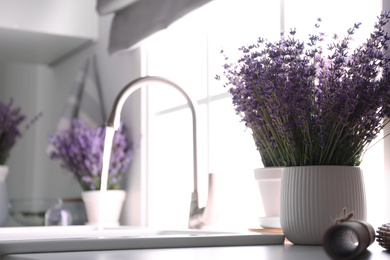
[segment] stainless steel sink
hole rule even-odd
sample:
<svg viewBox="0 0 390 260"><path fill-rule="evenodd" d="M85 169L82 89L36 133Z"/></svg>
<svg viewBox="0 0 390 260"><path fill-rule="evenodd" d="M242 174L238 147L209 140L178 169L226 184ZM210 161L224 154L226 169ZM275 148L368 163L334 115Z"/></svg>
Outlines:
<svg viewBox="0 0 390 260"><path fill-rule="evenodd" d="M284 236L280 234L241 233L210 231L188 230L157 230L146 228L132 227L124 226L99 230L95 227L91 226L69 226L67 227L14 227L0 228L0 255L15 253L61 252L78 251L105 250L132 249L167 248L194 247L229 246L261 245L280 244L284 243Z"/></svg>

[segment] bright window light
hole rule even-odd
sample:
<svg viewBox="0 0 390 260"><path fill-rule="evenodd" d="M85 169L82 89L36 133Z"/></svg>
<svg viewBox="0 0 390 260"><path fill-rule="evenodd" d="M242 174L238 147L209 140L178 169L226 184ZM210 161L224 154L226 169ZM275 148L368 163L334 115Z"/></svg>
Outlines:
<svg viewBox="0 0 390 260"><path fill-rule="evenodd" d="M222 82L214 79L215 75L222 75L223 57L220 53L221 48L233 60L238 55L237 48L256 41L259 36L274 41L279 39L281 28L297 28L298 36L306 40L309 33L314 33L314 25L318 16L322 18L321 30L329 34L336 32L341 35L356 22L363 22L362 27L354 37L357 43L368 37L376 17L380 12L380 1L346 0L286 0L282 1L256 0L214 0L209 4L186 16L165 30L149 38L143 47L146 54L144 58L148 75L161 76L173 81L183 88L198 103L199 159L199 176L198 180L201 207L206 204L207 190L207 176L209 172L217 173L217 183L220 214L219 225L227 230L244 230L258 226L257 218L263 214L260 196L253 174L253 169L262 167L260 156L255 147L250 130L245 128L233 109L230 95L224 87ZM148 88L149 115L148 180L148 225L153 227L180 228L187 228L190 199L193 185L192 164L192 127L190 110L185 105L186 101L175 89L163 85ZM372 170L372 159L377 167L375 176L383 174L383 163L378 163L378 158L383 158L383 145L377 145L367 153L363 167ZM375 177L366 178L368 199L372 200L370 191ZM284 13L284 20L279 16ZM374 210L369 206L369 212Z"/></svg>

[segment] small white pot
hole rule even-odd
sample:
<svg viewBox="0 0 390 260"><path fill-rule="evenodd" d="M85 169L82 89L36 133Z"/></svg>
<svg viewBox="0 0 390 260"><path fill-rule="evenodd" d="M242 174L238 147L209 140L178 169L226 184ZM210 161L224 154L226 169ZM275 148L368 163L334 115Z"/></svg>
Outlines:
<svg viewBox="0 0 390 260"><path fill-rule="evenodd" d="M336 219L343 217L343 209L346 208L347 213L353 212L353 219L364 221L366 220L366 202L363 175L361 168L350 166L303 166L301 167L287 167L283 170L281 186L280 217L282 230L287 239L295 244L321 245L323 237L327 229L334 224Z"/></svg>
<svg viewBox="0 0 390 260"><path fill-rule="evenodd" d="M122 190L107 190L105 194L105 203L103 203L103 226L118 226L124 200L125 200L126 192ZM94 225L99 225L99 217L100 195L101 195L99 190L94 191L82 191L82 199L84 202L86 210L88 220L87 224Z"/></svg>
<svg viewBox="0 0 390 260"><path fill-rule="evenodd" d="M7 222L9 209L8 200L7 190L5 182L7 174L8 174L8 166L4 165L0 165L0 226L5 226L6 222Z"/></svg>
<svg viewBox="0 0 390 260"><path fill-rule="evenodd" d="M265 217L260 217L259 220L260 225L265 228L280 228L279 207L280 209L280 191L281 179L283 167L266 167L264 168L259 168L254 170L254 175L257 182L262 200L264 210L265 214Z"/></svg>

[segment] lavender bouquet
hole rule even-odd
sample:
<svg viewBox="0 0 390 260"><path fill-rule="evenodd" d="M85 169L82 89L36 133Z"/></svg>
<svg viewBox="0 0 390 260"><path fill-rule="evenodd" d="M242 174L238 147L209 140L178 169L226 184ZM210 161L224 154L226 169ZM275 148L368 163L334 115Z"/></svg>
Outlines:
<svg viewBox="0 0 390 260"><path fill-rule="evenodd" d="M226 64L224 74L228 80L225 86L229 87L236 113L242 115L242 120L252 131L256 146L260 153L264 166L342 165L358 166L370 144L389 121L390 81L390 58L387 54L387 44L390 38L383 28L389 22L390 12L381 13L369 38L358 48L350 50L349 46L353 34L360 24L355 24L342 39L335 34L331 44L324 45L324 34L310 35L307 44L294 38L295 30L291 30L288 36L282 36L280 41L273 43L261 39L255 44L240 48L243 55L236 63Z"/></svg>
<svg viewBox="0 0 390 260"><path fill-rule="evenodd" d="M16 142L17 138L20 138L22 135L19 129L20 125L25 119L25 115L21 114L21 110L20 107L12 108L13 100L11 99L9 103L5 104L0 101L0 165L4 165L6 161L9 156L10 151Z"/></svg>
<svg viewBox="0 0 390 260"><path fill-rule="evenodd" d="M100 127L93 129L89 128L84 122L78 119L74 119L70 128L63 131L56 135L49 135L49 142L54 148L50 155L52 159L59 159L61 162L61 166L71 172L78 181L83 190L96 190L100 189L101 179L101 172L105 133L105 127ZM122 124L118 131L116 131L113 142L108 178L108 189L120 189L123 176L127 171L132 160L132 152L131 147L125 136L126 130L125 126Z"/></svg>

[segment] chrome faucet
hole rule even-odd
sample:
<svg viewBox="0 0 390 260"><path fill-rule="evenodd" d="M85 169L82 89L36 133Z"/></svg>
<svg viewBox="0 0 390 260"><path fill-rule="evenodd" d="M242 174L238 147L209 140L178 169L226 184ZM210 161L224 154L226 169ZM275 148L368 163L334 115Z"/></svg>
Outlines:
<svg viewBox="0 0 390 260"><path fill-rule="evenodd" d="M215 204L214 200L215 196L215 175L210 173L209 176L208 198L206 207L199 208L198 184L198 165L197 136L197 121L195 104L184 90L176 84L162 77L150 76L141 77L134 80L127 84L119 93L116 98L111 112L106 122L106 127L113 127L116 131L120 126L120 115L124 104L130 95L147 83L163 83L173 87L179 91L186 99L192 114L193 132L193 177L194 181L193 190L191 197L190 209L188 227L192 229L201 229L208 225L213 221Z"/></svg>

